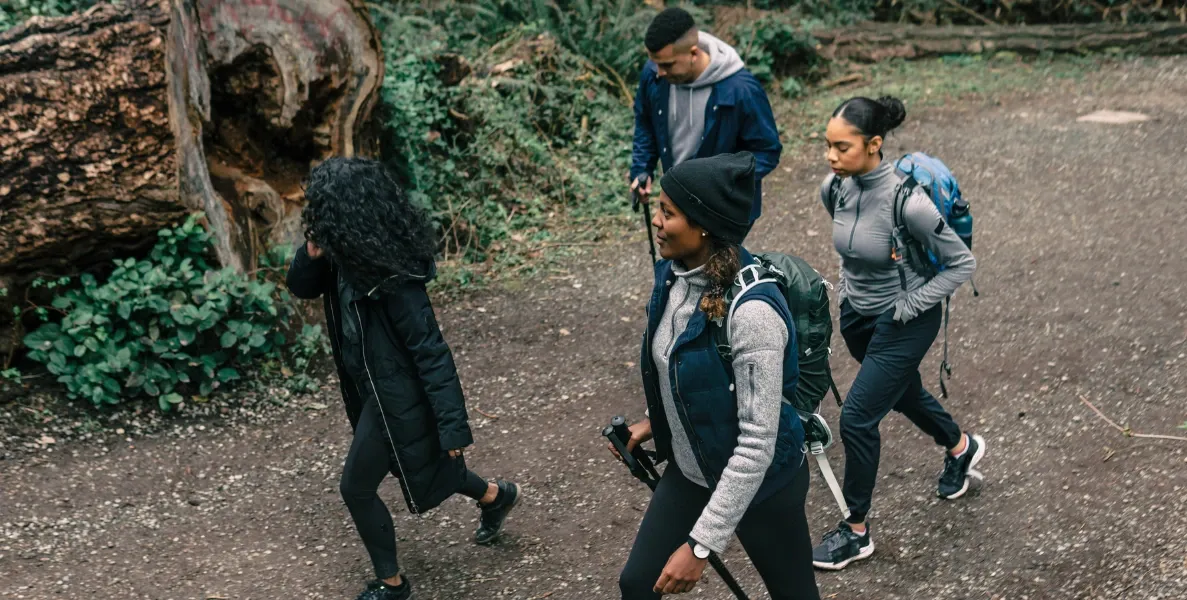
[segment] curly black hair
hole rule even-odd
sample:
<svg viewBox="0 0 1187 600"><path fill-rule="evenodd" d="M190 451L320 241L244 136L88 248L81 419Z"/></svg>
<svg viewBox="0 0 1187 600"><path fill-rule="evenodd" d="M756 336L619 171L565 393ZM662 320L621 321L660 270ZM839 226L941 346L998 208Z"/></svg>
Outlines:
<svg viewBox="0 0 1187 600"><path fill-rule="evenodd" d="M425 212L411 203L391 171L379 161L360 158L331 157L312 170L305 185L306 206L302 214L305 237L324 250L341 269L345 279L362 292L398 285L409 276L427 276L436 250L436 239Z"/></svg>

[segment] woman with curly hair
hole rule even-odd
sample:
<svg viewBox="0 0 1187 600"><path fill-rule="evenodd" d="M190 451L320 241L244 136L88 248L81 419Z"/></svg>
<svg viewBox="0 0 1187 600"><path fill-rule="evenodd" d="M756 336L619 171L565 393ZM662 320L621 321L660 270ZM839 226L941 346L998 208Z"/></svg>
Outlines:
<svg viewBox="0 0 1187 600"><path fill-rule="evenodd" d="M481 514L475 542L486 545L498 538L508 514L521 499L519 487L508 481L489 482L467 469L462 451L473 443L461 386L452 355L437 324L425 287L434 275L435 242L426 215L410 203L390 171L377 161L355 158L330 158L312 170L305 191L307 205L303 213L306 242L299 247L288 273L287 285L295 296L306 299L322 298L346 410L354 435L340 482L340 491L374 566L376 578L358 598L362 600L404 600L411 597L411 585L399 571L392 517L376 491L389 472L398 478L407 506L414 515L428 511L458 492L477 501Z"/></svg>
<svg viewBox="0 0 1187 600"><path fill-rule="evenodd" d="M786 301L774 282L760 283L744 289L734 302L727 329L733 356L729 362L721 359L710 328L721 325L731 307L726 295L744 268L756 262L740 244L752 226L749 217L754 199L755 159L748 151L686 161L667 171L661 180L663 192L653 219L663 260L658 263L641 360L648 419L632 426L628 449L654 438L658 460L672 459L657 486L620 579L620 592L625 600L649 599L691 591L699 580L711 554L724 552L735 531L774 600L817 600L805 503L810 477L803 453L804 432L795 409L781 399L794 395L799 375L796 336Z"/></svg>

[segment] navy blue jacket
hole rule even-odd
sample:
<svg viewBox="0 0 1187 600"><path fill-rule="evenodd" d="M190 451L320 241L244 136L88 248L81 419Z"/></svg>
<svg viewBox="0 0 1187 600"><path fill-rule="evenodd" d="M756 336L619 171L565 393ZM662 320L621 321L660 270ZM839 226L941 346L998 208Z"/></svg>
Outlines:
<svg viewBox="0 0 1187 600"><path fill-rule="evenodd" d="M761 213L761 179L778 165L782 148L774 118L765 90L750 72L743 69L714 85L706 107L704 135L695 157L701 158L747 150L756 156L755 200L750 221L755 221ZM657 66L649 60L642 72L635 103L635 128L630 176L632 181L644 174L652 177L658 161L666 171L674 166L665 112L669 107L670 84L657 77Z"/></svg>
<svg viewBox="0 0 1187 600"><path fill-rule="evenodd" d="M671 378L675 403L682 410L679 419L693 447L700 468L710 486L715 487L737 446L739 433L737 400L731 388L733 377L732 366L725 363L714 346L707 315L698 308L673 346L668 373L658 373L651 351L652 340L663 314L676 278L671 260L657 262L655 285L648 307L648 323L641 354L642 376L658 461L671 457L671 434L659 388L659 376ZM760 502L781 489L792 479L803 460L804 432L797 413L789 403L783 402L774 456L765 478L752 502ZM739 301L765 301L780 314L788 328L788 341L784 357L783 382L784 398L794 397L799 376L797 338L785 299L775 283L766 283L753 287ZM754 263L752 255L742 250L742 266Z"/></svg>

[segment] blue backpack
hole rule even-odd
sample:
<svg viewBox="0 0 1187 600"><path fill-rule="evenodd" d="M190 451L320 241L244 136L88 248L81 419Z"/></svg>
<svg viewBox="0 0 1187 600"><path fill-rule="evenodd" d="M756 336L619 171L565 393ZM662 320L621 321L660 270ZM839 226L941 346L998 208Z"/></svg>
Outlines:
<svg viewBox="0 0 1187 600"><path fill-rule="evenodd" d="M903 241L909 244L911 240L903 219L906 201L917 187L921 186L931 199L944 221L958 233L965 245L971 248L972 221L970 216L967 220L967 227L961 227L964 216L969 214L967 203L963 199L959 186L949 168L940 160L921 152L915 152L904 156L895 162L896 170L906 176L902 187L896 196L893 216L895 228L903 234ZM918 258L921 262L926 257L927 265L913 265L936 272L941 271L946 267L929 251L919 248Z"/></svg>
<svg viewBox="0 0 1187 600"><path fill-rule="evenodd" d="M895 195L893 209L892 255L898 269L902 290L908 290L904 262L917 273L928 279L946 268L933 253L912 237L906 226L904 217L906 202L918 187L922 187L931 199L942 218L971 250L972 243L972 219L967 202L963 199L958 183L948 167L941 160L921 152L915 152L903 156L895 162L896 170L906 177ZM950 311L950 299L945 299L943 359L940 368L940 385L943 399L948 397L944 375L951 376L951 367L948 361L948 323ZM841 182L841 178L834 178L830 190L829 204L831 214ZM975 283L970 281L975 296L980 296Z"/></svg>

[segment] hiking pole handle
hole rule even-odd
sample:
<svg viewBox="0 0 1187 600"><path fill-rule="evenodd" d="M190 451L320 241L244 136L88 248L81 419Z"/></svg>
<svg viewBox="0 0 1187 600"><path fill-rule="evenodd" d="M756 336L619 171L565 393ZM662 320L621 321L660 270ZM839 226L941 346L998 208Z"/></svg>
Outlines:
<svg viewBox="0 0 1187 600"><path fill-rule="evenodd" d="M614 417L611 421L611 427L617 438L625 444L629 441L631 434L629 428L626 424L626 419L620 415Z"/></svg>
<svg viewBox="0 0 1187 600"><path fill-rule="evenodd" d="M625 429L625 420L621 417L615 417L611 424L602 430L602 434L612 445L622 461L628 468L632 475L644 483L653 491L657 486L659 477L650 460L640 448L636 447L637 452L631 452L627 450L627 443L630 439L629 428L625 436L620 435L619 431ZM618 428L614 426L621 418L622 426Z"/></svg>
<svg viewBox="0 0 1187 600"><path fill-rule="evenodd" d="M621 461L625 464L632 475L647 485L650 489L654 490L657 484L657 480L651 477L638 461L631 453L627 451L625 442L621 440L615 432L613 425L605 427L602 431L602 435L611 443L618 455Z"/></svg>
<svg viewBox="0 0 1187 600"><path fill-rule="evenodd" d="M653 462L646 452L640 445L637 445L629 452L642 469L646 471L653 479L658 480L660 476ZM620 416L615 416L610 422L615 434L624 445L628 445L632 435L624 417Z"/></svg>

